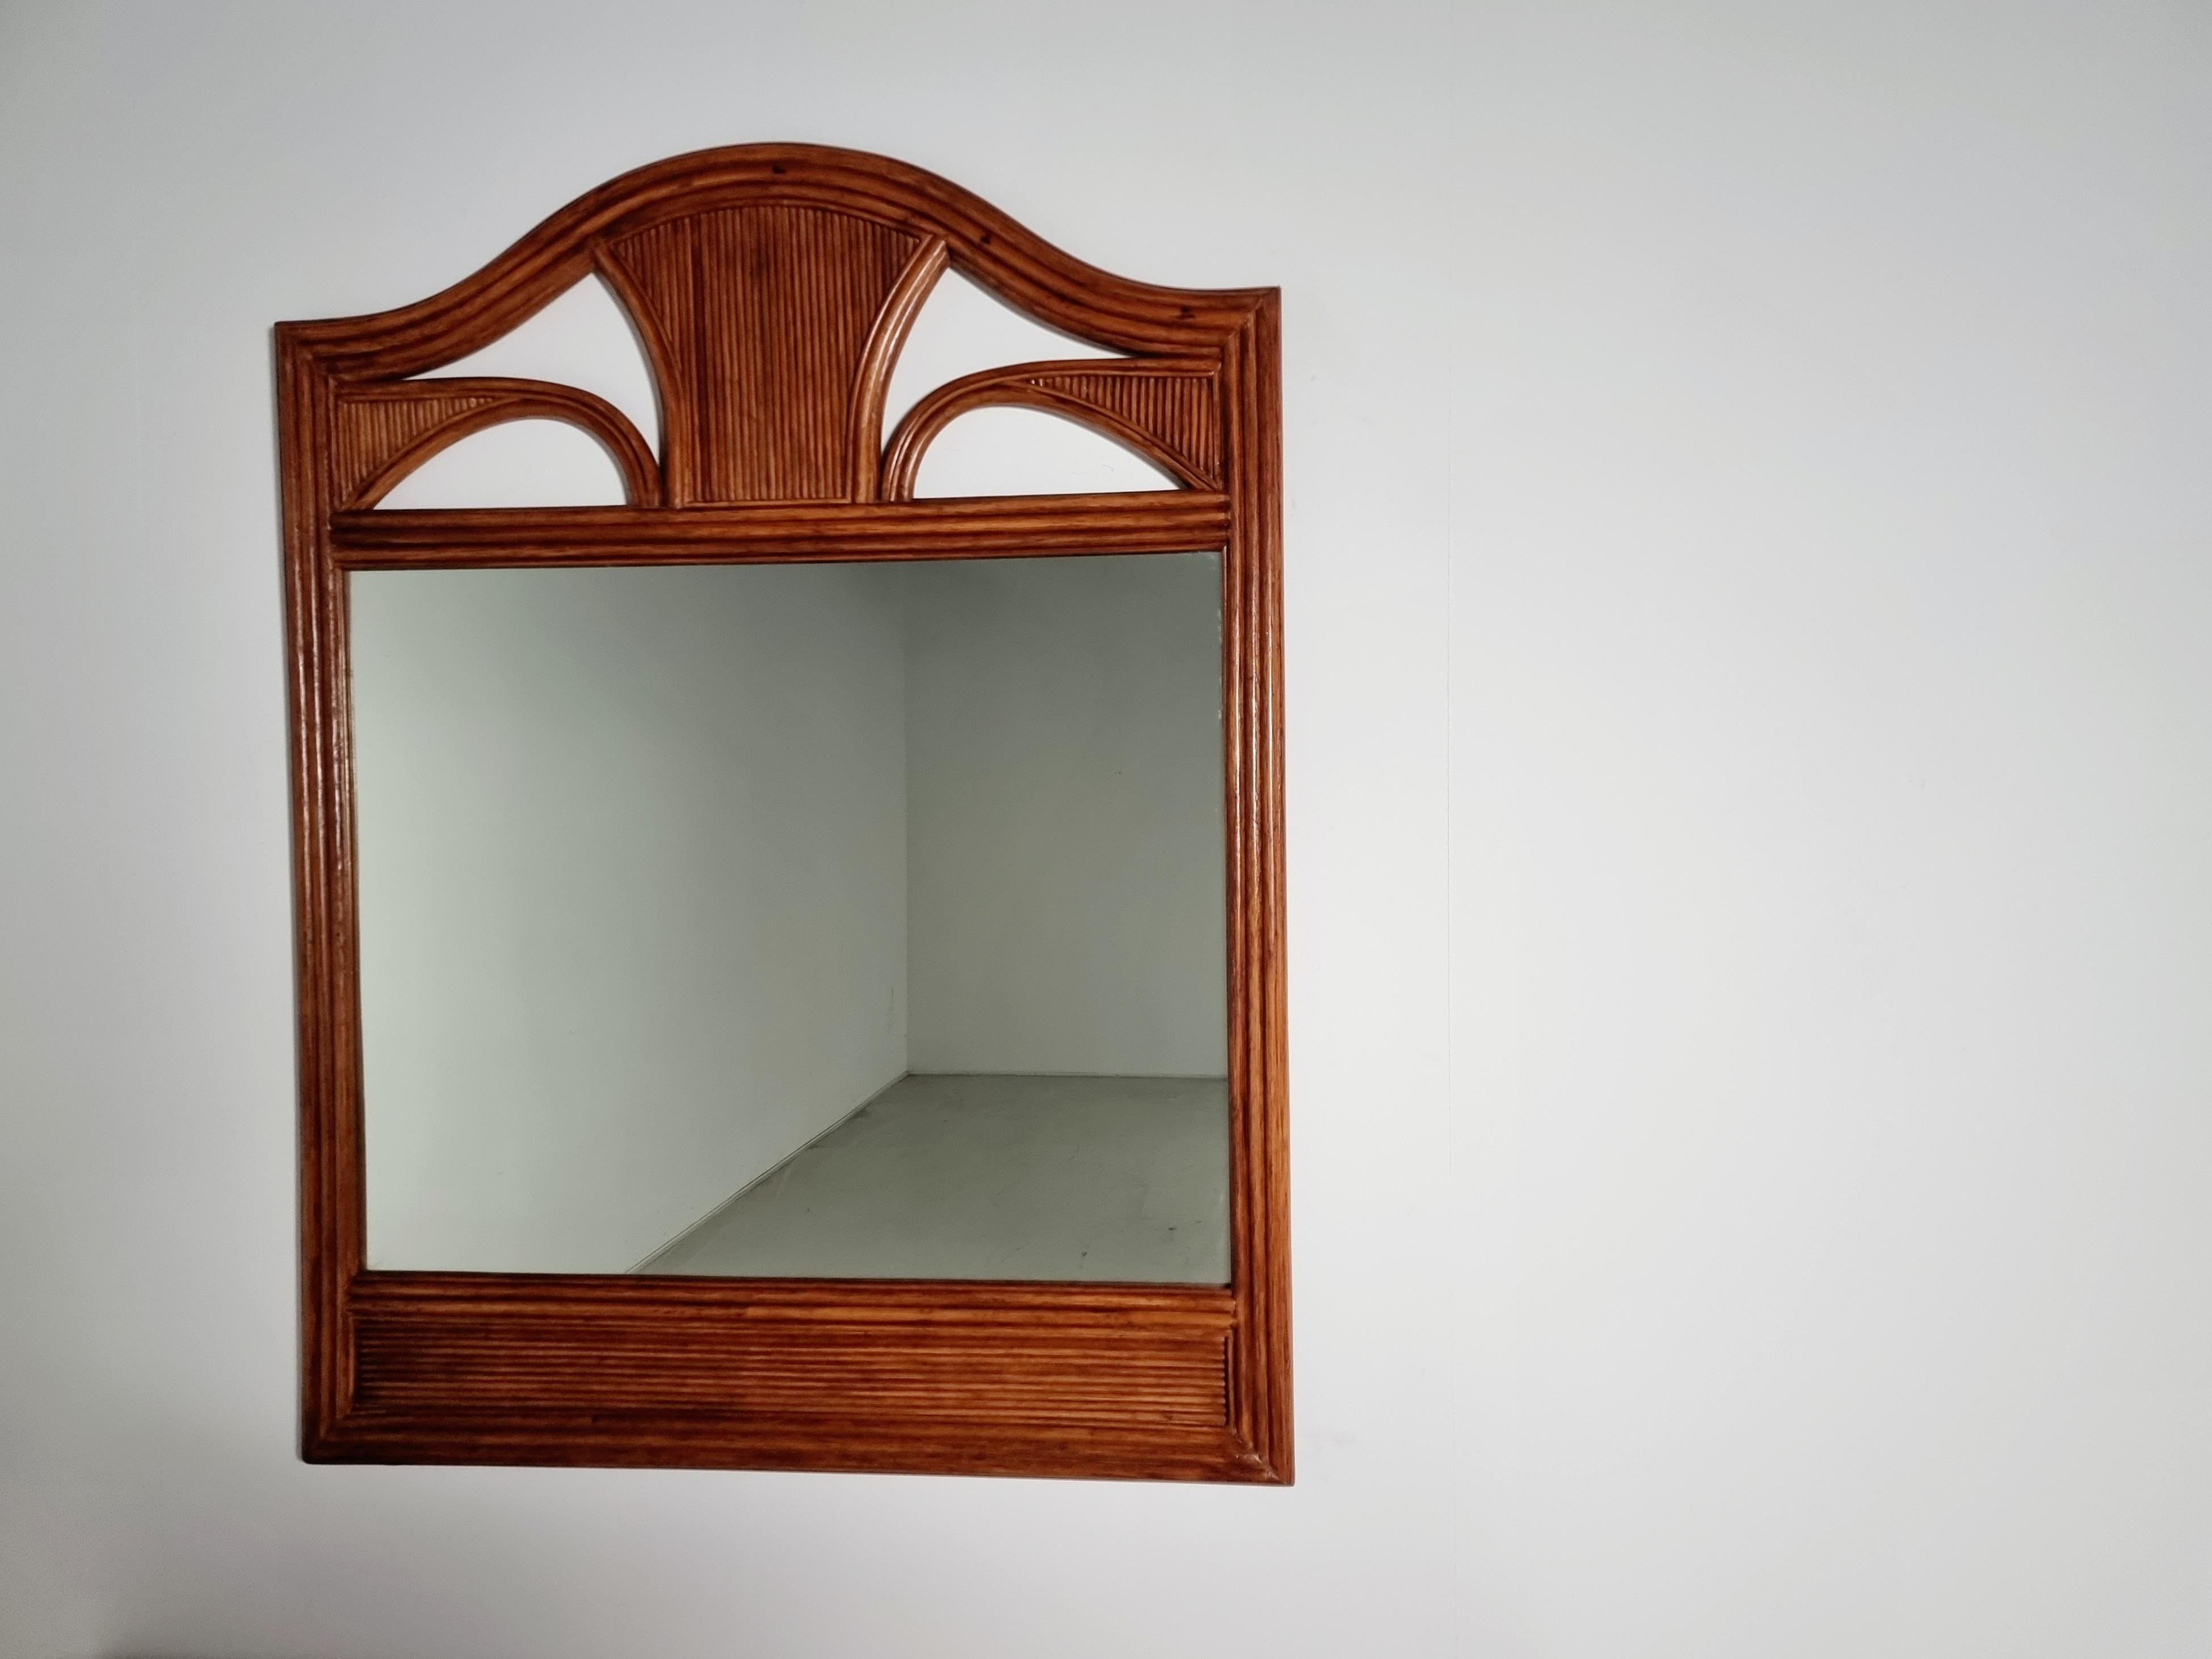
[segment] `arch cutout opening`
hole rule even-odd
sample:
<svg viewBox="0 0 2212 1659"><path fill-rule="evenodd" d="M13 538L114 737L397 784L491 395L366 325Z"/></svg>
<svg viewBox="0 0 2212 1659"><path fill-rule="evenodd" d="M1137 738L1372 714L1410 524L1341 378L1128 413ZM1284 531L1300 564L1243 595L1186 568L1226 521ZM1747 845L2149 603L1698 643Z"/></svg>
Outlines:
<svg viewBox="0 0 2212 1659"><path fill-rule="evenodd" d="M1115 360L1127 355L1060 332L1002 301L956 270L946 270L925 301L902 348L886 391L882 431L886 441L916 403L938 387L974 373L1028 362L1086 359Z"/></svg>
<svg viewBox="0 0 2212 1659"><path fill-rule="evenodd" d="M661 456L659 411L654 379L629 317L605 283L595 275L586 276L504 336L465 358L416 378L422 380L480 376L523 378L576 387L605 399L631 422L657 458Z"/></svg>
<svg viewBox="0 0 2212 1659"><path fill-rule="evenodd" d="M595 437L565 421L526 417L482 428L437 452L398 481L377 503L377 509L446 509L482 507L620 506L628 500L620 469Z"/></svg>
<svg viewBox="0 0 2212 1659"><path fill-rule="evenodd" d="M1079 421L1041 410L1004 404L972 409L951 420L922 453L913 494L915 499L978 496L1118 493L1182 489L1182 481L1111 435Z"/></svg>

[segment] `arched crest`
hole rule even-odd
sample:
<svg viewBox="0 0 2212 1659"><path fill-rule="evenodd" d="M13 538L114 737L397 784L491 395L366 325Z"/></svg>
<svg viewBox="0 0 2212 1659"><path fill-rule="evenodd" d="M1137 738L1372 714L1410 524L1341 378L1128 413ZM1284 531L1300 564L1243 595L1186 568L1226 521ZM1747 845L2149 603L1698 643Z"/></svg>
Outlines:
<svg viewBox="0 0 2212 1659"><path fill-rule="evenodd" d="M533 416L570 420L607 446L625 476L632 507L710 507L752 503L862 503L907 495L927 441L956 414L983 403L1025 404L1082 422L1136 449L1191 489L1219 492L1231 426L1223 378L1229 354L1272 292L1175 290L1113 276L1055 248L955 185L884 158L811 146L757 145L697 153L627 173L559 211L472 276L418 304L366 317L283 326L282 337L299 389L326 406L321 482L330 511L358 510L443 446L495 421ZM576 388L518 380L461 398L452 382L415 380L490 344L590 272L603 277L624 307L644 348L662 407L663 453L656 459L624 417ZM1096 362L1012 364L945 391L895 434L887 489L883 398L907 331L938 277L950 267L1050 327L1127 355Z"/></svg>

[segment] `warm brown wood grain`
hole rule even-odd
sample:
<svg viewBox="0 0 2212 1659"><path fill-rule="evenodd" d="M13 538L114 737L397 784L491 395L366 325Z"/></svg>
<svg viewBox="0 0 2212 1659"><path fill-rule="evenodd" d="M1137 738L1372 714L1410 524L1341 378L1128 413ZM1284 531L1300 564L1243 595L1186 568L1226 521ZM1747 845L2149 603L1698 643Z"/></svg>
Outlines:
<svg viewBox="0 0 2212 1659"><path fill-rule="evenodd" d="M1217 392L1218 362L1138 359L1122 362L1073 362L1029 363L974 374L936 389L910 410L889 445L884 459L884 495L893 501L911 499L923 455L931 441L957 416L987 405L1024 406L1060 415L1096 428L1143 454L1191 489L1217 491L1220 487L1221 417Z"/></svg>
<svg viewBox="0 0 2212 1659"><path fill-rule="evenodd" d="M1224 562L1224 702L1230 731L1226 813L1231 843L1231 1214L1239 1318L1231 1341L1231 1424L1254 1455L1285 1483L1292 1474L1286 1008L1284 911L1281 517L1279 299L1271 290L1255 306L1224 353L1226 441L1234 523Z"/></svg>
<svg viewBox="0 0 2212 1659"><path fill-rule="evenodd" d="M899 353L922 307L950 263L950 250L942 238L930 237L921 243L878 313L856 372L848 445L853 471L849 496L855 502L878 500L882 462L882 421L886 396Z"/></svg>
<svg viewBox="0 0 2212 1659"><path fill-rule="evenodd" d="M768 505L650 511L605 508L507 508L351 512L332 514L330 535L336 559L349 568L647 562L659 563L868 558L933 558L1207 550L1224 546L1231 521L1231 502L1218 493L1164 491L1057 496L954 499L861 504Z"/></svg>
<svg viewBox="0 0 2212 1659"><path fill-rule="evenodd" d="M477 377L453 377L343 387L337 395L332 441L333 494L349 508L372 507L398 482L439 451L490 425L528 418L556 419L577 426L599 441L623 475L627 501L633 507L657 507L661 500L660 470L652 450L631 422L606 400L579 388L528 380Z"/></svg>
<svg viewBox="0 0 2212 1659"><path fill-rule="evenodd" d="M303 1454L312 1461L570 1463L867 1469L1281 1482L1291 1478L1281 787L1279 374L1273 290L1178 290L1125 281L1073 258L946 180L882 158L809 146L754 145L685 155L624 175L556 214L477 274L421 303L374 316L278 325L277 357L294 775L301 1107ZM346 581L353 568L971 557L1212 550L1223 553L1224 737L1230 903L1232 1284L1206 1287L366 1273ZM969 407L1019 403L1084 421L1153 458L1188 489L1119 495L908 501L928 439ZM374 503L428 454L495 421L562 418L598 437L624 473L625 507L394 512ZM632 314L658 384L664 437L659 457L603 399L543 381L416 379L487 345L595 270ZM913 317L948 267L1061 331L1130 356L988 370L926 398L883 451L883 396Z"/></svg>
<svg viewBox="0 0 2212 1659"><path fill-rule="evenodd" d="M854 482L853 409L877 319L931 241L875 218L817 205L756 200L658 221L603 243L599 266L637 323L662 394L667 497L675 505L764 501L848 500Z"/></svg>
<svg viewBox="0 0 2212 1659"><path fill-rule="evenodd" d="M491 1277L472 1287L459 1274L432 1291L407 1281L433 1275L374 1275L356 1284L351 1305L360 1344L355 1400L364 1408L448 1404L484 1408L692 1410L727 1415L848 1418L878 1410L904 1419L942 1418L1111 1426L1137 1421L1218 1428L1226 1421L1226 1343L1235 1313L1229 1291L1144 1286L1074 1304L1060 1288L1028 1301L971 1295L964 1284L894 1286L890 1296L848 1282L827 1298L823 1281L640 1280L608 1297L588 1279L555 1297L538 1284L527 1296Z"/></svg>

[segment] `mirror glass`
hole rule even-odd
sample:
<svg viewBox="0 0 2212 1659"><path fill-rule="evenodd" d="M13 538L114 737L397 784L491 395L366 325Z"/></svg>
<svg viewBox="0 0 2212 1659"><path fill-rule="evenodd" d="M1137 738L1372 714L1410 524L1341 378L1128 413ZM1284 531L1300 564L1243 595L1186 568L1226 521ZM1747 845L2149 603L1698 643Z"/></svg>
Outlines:
<svg viewBox="0 0 2212 1659"><path fill-rule="evenodd" d="M496 1272L1226 1282L1230 1273L1220 564L1212 553L884 563L357 572L349 591L369 1267Z"/></svg>

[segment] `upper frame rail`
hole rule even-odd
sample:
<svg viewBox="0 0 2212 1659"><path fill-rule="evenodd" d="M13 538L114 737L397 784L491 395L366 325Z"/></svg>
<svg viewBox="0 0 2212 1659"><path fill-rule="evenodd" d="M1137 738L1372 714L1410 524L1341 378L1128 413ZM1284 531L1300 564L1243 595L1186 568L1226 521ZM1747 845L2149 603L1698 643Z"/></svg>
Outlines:
<svg viewBox="0 0 2212 1659"><path fill-rule="evenodd" d="M957 498L867 504L756 504L739 507L645 510L616 507L385 510L341 513L331 522L332 557L345 568L631 562L738 562L768 560L1013 556L1043 554L1208 551L1223 546L1231 522L1229 500L1217 492L1134 491L1073 496Z"/></svg>

